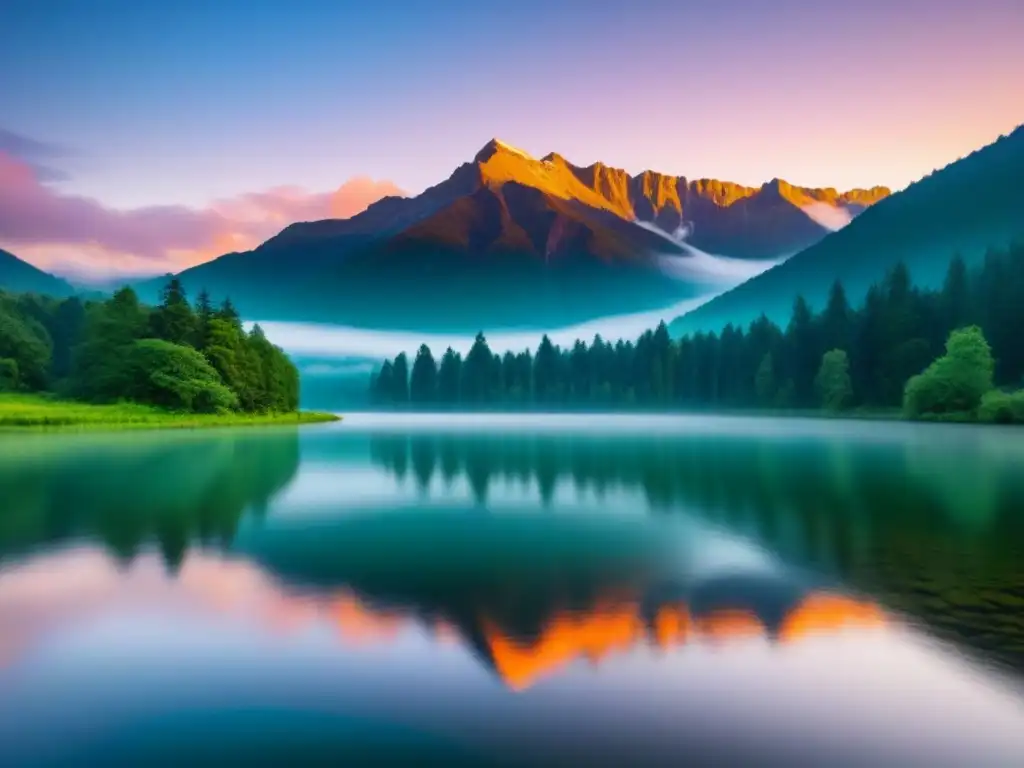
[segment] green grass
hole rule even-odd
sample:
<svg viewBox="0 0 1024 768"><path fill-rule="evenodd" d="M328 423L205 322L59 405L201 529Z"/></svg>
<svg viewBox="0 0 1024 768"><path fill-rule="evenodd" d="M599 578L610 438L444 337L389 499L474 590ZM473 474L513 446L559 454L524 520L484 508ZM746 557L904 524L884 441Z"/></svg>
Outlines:
<svg viewBox="0 0 1024 768"><path fill-rule="evenodd" d="M127 402L105 405L98 405L58 399L42 395L0 394L0 429L29 429L50 428L118 430L122 429L181 428L191 429L213 427L305 424L336 421L341 418L330 413L311 412L254 414L245 413L207 414L177 413L153 407Z"/></svg>

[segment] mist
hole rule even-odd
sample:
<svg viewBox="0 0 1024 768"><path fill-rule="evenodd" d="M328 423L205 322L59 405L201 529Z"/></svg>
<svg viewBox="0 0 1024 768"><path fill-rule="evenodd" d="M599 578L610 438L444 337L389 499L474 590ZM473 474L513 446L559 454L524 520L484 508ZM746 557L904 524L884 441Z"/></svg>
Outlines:
<svg viewBox="0 0 1024 768"><path fill-rule="evenodd" d="M473 344L475 333L457 334L442 334L407 331L377 330L336 325L270 321L258 321L268 338L292 355L315 357L320 360L334 358L377 360L393 357L402 352L414 354L421 344L427 344L436 356L448 347L465 355ZM598 333L607 341L634 340L645 331L654 328L661 321L669 322L708 301L722 291L710 291L706 294L659 309L629 314L608 316L579 324L545 330L484 330L490 348L496 352L535 350L545 332L555 345L570 346L579 338L588 342Z"/></svg>
<svg viewBox="0 0 1024 768"><path fill-rule="evenodd" d="M820 202L812 202L801 207L802 211L817 224L833 232L843 228L852 221L854 217L851 211L843 207L839 207Z"/></svg>
<svg viewBox="0 0 1024 768"><path fill-rule="evenodd" d="M731 288L761 273L785 260L788 256L777 259L741 259L708 253L689 244L686 239L692 234L691 224L685 222L671 234L651 223L634 219L634 223L642 228L658 235L682 249L686 255L678 256L660 255L657 259L659 268L666 276L682 281L718 287L722 289Z"/></svg>

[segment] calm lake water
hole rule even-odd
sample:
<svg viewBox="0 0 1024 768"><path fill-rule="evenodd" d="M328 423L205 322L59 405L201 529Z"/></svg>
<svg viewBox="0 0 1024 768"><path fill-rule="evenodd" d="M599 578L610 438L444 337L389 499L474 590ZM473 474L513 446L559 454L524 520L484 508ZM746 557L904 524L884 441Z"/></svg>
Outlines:
<svg viewBox="0 0 1024 768"><path fill-rule="evenodd" d="M265 764L619 765L1024 766L1024 433L1010 429L888 423L698 417L356 416L336 425L235 431L0 435L0 765Z"/></svg>

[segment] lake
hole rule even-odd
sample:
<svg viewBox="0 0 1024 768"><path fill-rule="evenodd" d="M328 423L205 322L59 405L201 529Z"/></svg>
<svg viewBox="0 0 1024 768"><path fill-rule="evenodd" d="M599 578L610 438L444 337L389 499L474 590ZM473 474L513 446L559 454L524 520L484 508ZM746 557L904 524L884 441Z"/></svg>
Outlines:
<svg viewBox="0 0 1024 768"><path fill-rule="evenodd" d="M353 414L340 424L223 431L0 435L0 761L4 766L262 764L619 765L1011 766L1024 761L1024 433L1011 429L881 422L696 416L434 416Z"/></svg>

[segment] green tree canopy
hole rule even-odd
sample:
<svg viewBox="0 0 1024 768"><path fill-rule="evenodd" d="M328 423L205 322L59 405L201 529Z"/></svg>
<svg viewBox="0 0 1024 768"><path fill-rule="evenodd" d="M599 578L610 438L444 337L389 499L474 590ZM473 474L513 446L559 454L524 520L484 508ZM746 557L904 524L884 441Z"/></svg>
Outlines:
<svg viewBox="0 0 1024 768"><path fill-rule="evenodd" d="M824 354L819 371L816 378L816 385L823 409L830 411L839 411L846 407L852 398L853 393L849 370L849 363L847 353L841 349L834 349Z"/></svg>
<svg viewBox="0 0 1024 768"><path fill-rule="evenodd" d="M158 339L145 339L134 342L128 350L124 361L125 377L130 384L125 394L130 399L176 410L203 412L217 412L237 407L237 396L223 384L217 372L201 353L189 347Z"/></svg>
<svg viewBox="0 0 1024 768"><path fill-rule="evenodd" d="M981 403L983 396L993 388L993 376L995 365L990 348L980 328L975 325L951 332L946 344L946 354L936 360L922 373L913 377L907 382L904 399L904 412L911 417L955 413L974 414Z"/></svg>

